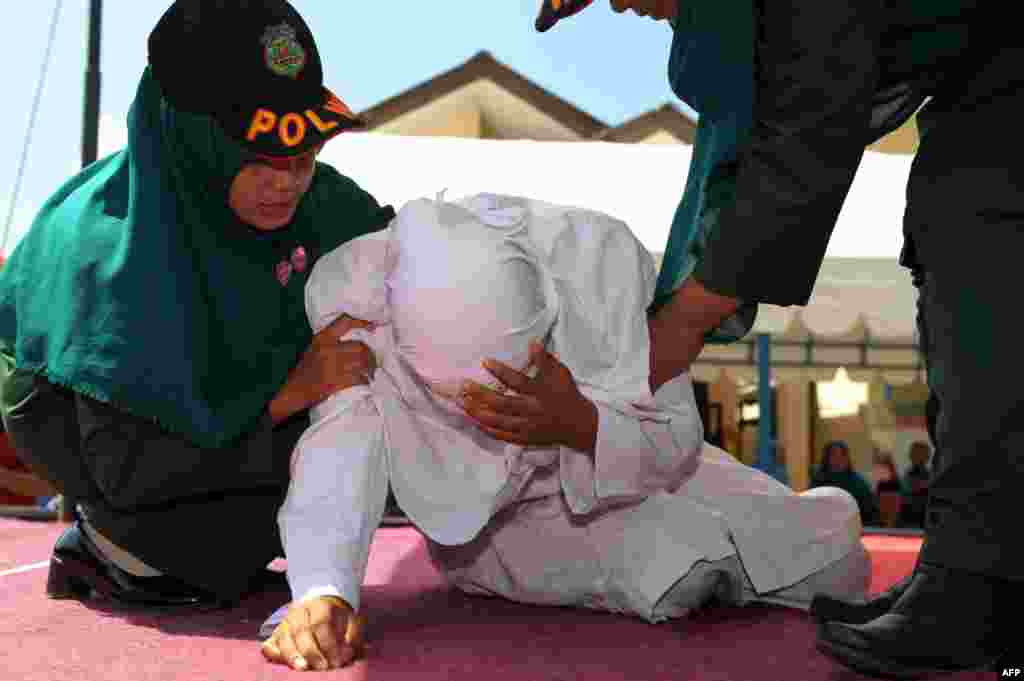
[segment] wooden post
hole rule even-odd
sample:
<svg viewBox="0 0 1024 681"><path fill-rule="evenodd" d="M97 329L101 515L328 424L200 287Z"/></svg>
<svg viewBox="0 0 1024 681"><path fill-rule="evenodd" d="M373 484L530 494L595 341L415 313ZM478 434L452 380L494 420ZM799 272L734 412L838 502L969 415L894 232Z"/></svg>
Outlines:
<svg viewBox="0 0 1024 681"><path fill-rule="evenodd" d="M785 462L790 485L796 491L805 491L809 486L809 474L811 463L811 434L812 424L809 394L804 380L782 384L777 387L779 443L785 454Z"/></svg>

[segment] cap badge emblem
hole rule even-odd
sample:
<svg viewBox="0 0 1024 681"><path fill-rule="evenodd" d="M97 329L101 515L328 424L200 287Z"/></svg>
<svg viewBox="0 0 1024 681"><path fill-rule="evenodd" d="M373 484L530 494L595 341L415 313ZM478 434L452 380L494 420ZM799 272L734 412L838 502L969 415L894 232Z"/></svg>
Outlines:
<svg viewBox="0 0 1024 681"><path fill-rule="evenodd" d="M297 78L306 64L307 56L306 51L298 41L296 32L290 25L282 24L275 26L269 27L261 39L264 49L264 58L267 66L275 75Z"/></svg>

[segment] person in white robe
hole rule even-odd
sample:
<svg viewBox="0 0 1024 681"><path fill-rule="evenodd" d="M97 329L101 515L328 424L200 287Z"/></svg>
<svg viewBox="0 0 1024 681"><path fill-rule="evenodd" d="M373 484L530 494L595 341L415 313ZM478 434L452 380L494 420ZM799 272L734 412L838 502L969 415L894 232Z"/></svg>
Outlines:
<svg viewBox="0 0 1024 681"><path fill-rule="evenodd" d="M583 607L635 615L653 623L681 616L714 600L733 605L759 601L806 609L817 592L849 599L863 598L871 574L855 500L841 489L820 488L799 494L705 442L689 374L683 374L651 394L647 315L656 276L653 258L623 222L600 213L507 196L479 195L453 204L440 197L410 202L387 229L347 243L318 260L306 288L307 313L315 333L344 316L363 321L343 338L365 341L378 363L367 385L344 390L311 411L311 425L293 452L290 489L278 516L294 603L268 619L262 630L267 657L300 668L329 668L345 662L328 639L356 621L372 536L382 521L389 485L403 512L427 539L431 558L452 585L468 593L501 597L525 603ZM520 444L487 415L488 394L499 400L528 395L535 401L532 444ZM323 626L312 621L323 616L323 602L340 608Z"/></svg>

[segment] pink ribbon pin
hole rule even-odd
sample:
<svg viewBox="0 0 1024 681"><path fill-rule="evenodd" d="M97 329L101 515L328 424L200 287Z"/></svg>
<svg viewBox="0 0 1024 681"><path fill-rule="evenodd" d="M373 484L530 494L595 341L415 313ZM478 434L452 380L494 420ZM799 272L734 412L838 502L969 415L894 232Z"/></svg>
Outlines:
<svg viewBox="0 0 1024 681"><path fill-rule="evenodd" d="M283 260L277 264L275 271L276 277L282 286L286 286L290 278L292 271L292 263Z"/></svg>
<svg viewBox="0 0 1024 681"><path fill-rule="evenodd" d="M307 266L308 262L307 254L305 250L302 246L298 246L294 250L291 255L290 261L295 271L304 272Z"/></svg>

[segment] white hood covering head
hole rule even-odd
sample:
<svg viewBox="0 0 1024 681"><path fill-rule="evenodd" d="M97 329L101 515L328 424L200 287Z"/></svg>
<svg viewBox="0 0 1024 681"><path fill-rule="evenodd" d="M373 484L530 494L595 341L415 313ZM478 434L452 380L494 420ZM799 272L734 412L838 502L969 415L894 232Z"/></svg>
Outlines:
<svg viewBox="0 0 1024 681"><path fill-rule="evenodd" d="M355 239L318 258L306 288L307 310L313 330L320 332L343 314L376 323L374 331L355 329L346 338L367 342L380 365L368 385L344 391L313 409L311 418L340 419L336 438L347 443L354 436L347 413L358 408L378 415L383 429L368 434L383 451L386 480L406 514L435 542L450 546L470 541L499 510L519 499L537 469L558 470L558 483L573 514L591 514L604 499L631 498L637 489L669 489L692 467L678 465L679 452L699 452L702 432L688 380L675 381L660 404L650 393L648 311L657 278L652 258L624 223L604 214L522 198L484 194L451 203L425 198L406 204L387 229ZM530 340L541 339L571 374L582 395L598 406L604 436L595 452L581 452L566 446L526 447L490 437L468 418L455 398L467 379L494 384L480 363L491 356L521 370L528 364ZM335 459L338 446L326 429L320 437ZM341 475L346 484L359 484L357 479Z"/></svg>
<svg viewBox="0 0 1024 681"><path fill-rule="evenodd" d="M558 303L554 286L544 266L542 256L527 234L524 211L518 207L478 214L458 205L421 199L405 206L392 224L390 249L397 262L386 283L397 349L414 371L437 393L454 397L467 379L494 386L496 380L481 366L484 359L493 358L519 370L527 367L530 340L544 340L557 317Z"/></svg>

